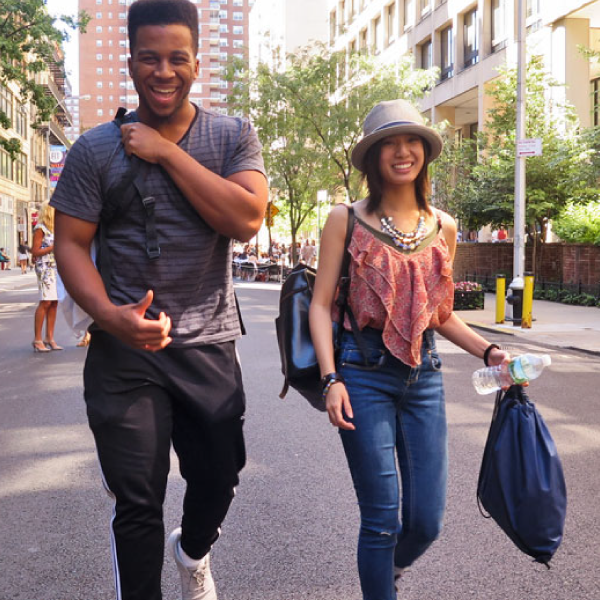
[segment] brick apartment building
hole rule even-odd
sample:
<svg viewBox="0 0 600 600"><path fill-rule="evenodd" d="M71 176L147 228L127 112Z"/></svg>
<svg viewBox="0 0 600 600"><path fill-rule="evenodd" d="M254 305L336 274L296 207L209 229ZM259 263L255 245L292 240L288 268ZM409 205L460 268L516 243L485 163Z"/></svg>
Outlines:
<svg viewBox="0 0 600 600"><path fill-rule="evenodd" d="M91 97L89 101L79 103L79 124L82 131L112 119L117 107L124 106L131 110L137 106L138 98L128 71L129 44L127 36L127 9L134 0L79 0L79 10L84 10L92 17L85 34L79 36L79 95ZM190 92L191 100L202 107L225 112L229 85L223 77L225 66L232 56L243 58L247 57L249 12L255 0L195 0L199 17L199 47L200 73Z"/></svg>

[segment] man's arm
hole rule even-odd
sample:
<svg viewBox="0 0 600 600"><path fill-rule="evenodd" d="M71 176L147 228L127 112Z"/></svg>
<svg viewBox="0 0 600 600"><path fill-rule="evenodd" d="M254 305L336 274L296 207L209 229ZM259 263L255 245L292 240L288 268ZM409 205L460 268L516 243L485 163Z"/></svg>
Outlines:
<svg viewBox="0 0 600 600"><path fill-rule="evenodd" d="M171 319L161 312L158 320L145 319L145 314L153 299L153 291L148 291L145 297L135 304L117 306L110 301L101 278L90 256L90 249L97 228L96 224L69 216L56 209L55 218L55 243L54 252L59 272L66 288L77 304L90 315L100 327L134 348L152 351L160 350L171 342L169 335L171 324Z"/></svg>
<svg viewBox="0 0 600 600"><path fill-rule="evenodd" d="M257 171L242 171L232 175L226 179L205 168L176 144L161 136L159 132L141 123L124 124L121 128L125 150L129 155L134 154L149 162L161 165L168 173L178 188L204 220L216 231L225 236L242 241L248 241L258 232L264 217L268 199L268 187L264 175Z"/></svg>

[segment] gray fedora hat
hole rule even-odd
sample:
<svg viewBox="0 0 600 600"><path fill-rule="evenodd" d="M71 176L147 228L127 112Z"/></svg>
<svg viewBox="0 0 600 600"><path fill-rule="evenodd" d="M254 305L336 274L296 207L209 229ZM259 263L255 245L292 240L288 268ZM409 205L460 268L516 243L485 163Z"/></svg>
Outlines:
<svg viewBox="0 0 600 600"><path fill-rule="evenodd" d="M425 124L425 120L417 109L407 101L402 99L379 102L369 113L365 120L363 128L363 136L353 150L351 156L352 163L359 171L364 172L364 158L369 148L378 141L386 137L402 134L417 134L427 142L428 150L426 160L430 162L439 156L442 150L443 142L439 133Z"/></svg>

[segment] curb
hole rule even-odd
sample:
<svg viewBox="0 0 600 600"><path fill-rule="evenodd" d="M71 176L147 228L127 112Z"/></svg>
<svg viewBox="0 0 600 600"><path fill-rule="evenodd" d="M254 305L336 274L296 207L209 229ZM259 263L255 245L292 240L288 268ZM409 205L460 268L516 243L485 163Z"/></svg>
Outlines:
<svg viewBox="0 0 600 600"><path fill-rule="evenodd" d="M491 333L498 333L504 335L515 337L519 337L521 339L526 340L528 339L524 336L519 336L519 333L505 328L497 328L484 324L476 322L470 322L465 320L465 323L472 328ZM600 356L600 351L574 346L562 346L546 342L541 342L537 340L528 340L529 341L541 346L555 349L570 350L579 352L594 356Z"/></svg>

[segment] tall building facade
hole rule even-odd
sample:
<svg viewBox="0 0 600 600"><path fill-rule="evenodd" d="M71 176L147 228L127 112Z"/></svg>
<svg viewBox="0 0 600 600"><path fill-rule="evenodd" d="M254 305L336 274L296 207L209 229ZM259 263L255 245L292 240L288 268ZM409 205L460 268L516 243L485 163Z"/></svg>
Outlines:
<svg viewBox="0 0 600 600"><path fill-rule="evenodd" d="M130 54L127 32L127 10L134 0L79 0L79 10L85 10L92 18L85 33L79 36L79 95L91 95L90 101L79 103L79 123L82 131L112 119L117 108L121 105L131 110L137 106L138 98L128 71L127 60ZM191 90L190 100L205 108L226 112L229 85L224 77L225 67L232 56L246 59L249 35L248 30L249 13L254 0L192 0L197 7L199 19L199 49L200 73Z"/></svg>
<svg viewBox="0 0 600 600"><path fill-rule="evenodd" d="M469 136L484 125L491 101L485 89L498 75L497 68L506 63L517 64L517 20L519 0L329 0L330 43L335 50L360 50L372 52L388 63L403 55L413 55L416 67L426 68L437 66L440 70L440 78L432 93L422 101L421 108L433 123L447 120L459 135ZM600 49L600 1L580 0L564 0L560 2L545 2L541 0L522 0L526 12L527 48L529 53L543 56L546 70L565 86L552 92L561 96L556 100L566 100L576 107L582 126L600 123L600 71L579 50L579 46Z"/></svg>
<svg viewBox="0 0 600 600"><path fill-rule="evenodd" d="M321 0L256 0L250 14L250 40L249 57L251 70L260 63L279 68L284 66L286 56L292 53L298 48L306 45L312 41L328 42L328 14L327 5Z"/></svg>
<svg viewBox="0 0 600 600"><path fill-rule="evenodd" d="M35 127L31 127L37 120L37 108L24 97L16 83L0 84L0 107L12 123L10 129L0 128L0 136L5 139L18 139L22 148L14 158L4 148L0 148L0 247L4 248L16 265L18 243L32 244L32 231L40 204L51 196L50 161L50 145L70 145L63 129L71 124L70 114L64 101L69 92L69 83L59 65L63 58L62 48L54 47L53 56L47 60L48 69L33 74L35 82L41 86L54 103L50 121Z"/></svg>

